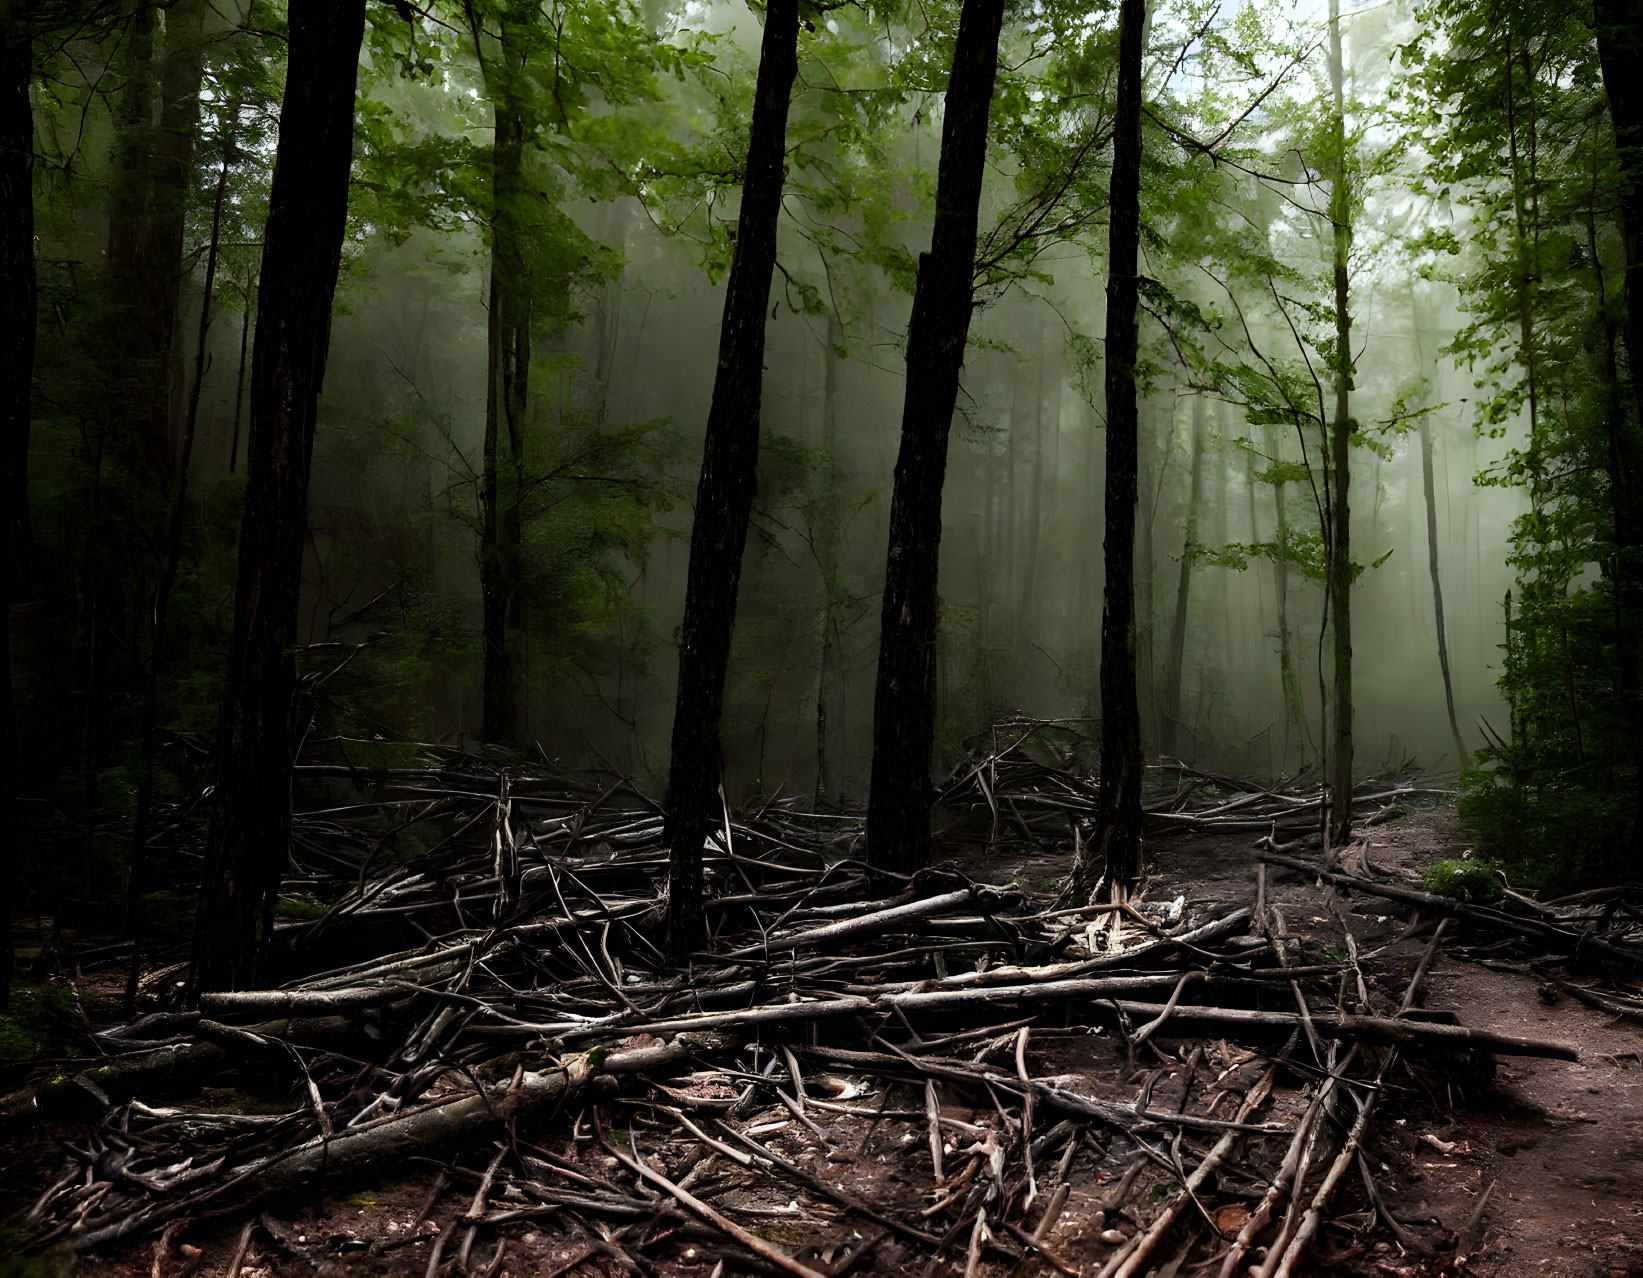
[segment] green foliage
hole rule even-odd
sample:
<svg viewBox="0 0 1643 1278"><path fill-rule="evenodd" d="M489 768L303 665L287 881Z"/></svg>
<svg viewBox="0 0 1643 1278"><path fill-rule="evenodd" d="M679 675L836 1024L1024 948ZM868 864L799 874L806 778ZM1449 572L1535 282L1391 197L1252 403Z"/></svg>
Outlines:
<svg viewBox="0 0 1643 1278"><path fill-rule="evenodd" d="M81 1041L80 1016L71 991L60 985L14 981L10 1004L0 1011L0 1061L21 1061L35 1058L74 1055Z"/></svg>
<svg viewBox="0 0 1643 1278"><path fill-rule="evenodd" d="M1467 773L1460 803L1460 817L1515 881L1529 888L1564 888L1613 882L1636 872L1624 851L1630 815L1623 795L1592 786L1590 779L1577 773L1566 777L1543 777L1538 786L1521 783L1510 771Z"/></svg>
<svg viewBox="0 0 1643 1278"><path fill-rule="evenodd" d="M1498 874L1502 867L1498 861L1483 859L1443 859L1430 864L1423 873L1422 887L1429 892L1474 903L1493 904L1502 899L1504 890Z"/></svg>
<svg viewBox="0 0 1643 1278"><path fill-rule="evenodd" d="M1509 562L1517 574L1516 599L1506 601L1507 640L1498 683L1510 706L1510 721L1480 757L1492 771L1471 778L1462 807L1487 847L1534 883L1585 881L1630 872L1620 856L1636 835L1621 799L1636 787L1637 750L1622 715L1620 614L1616 603L1618 485L1637 482L1620 472L1616 441L1629 428L1617 353L1625 256L1610 209L1618 195L1619 177L1588 10L1530 0L1440 1L1425 8L1428 35L1401 51L1412 72L1405 124L1431 157L1416 189L1434 208L1452 209L1457 231L1428 234L1417 243L1424 271L1456 282L1468 320L1448 350L1475 374L1479 433L1500 438L1527 418L1523 440L1478 482L1523 490L1530 507L1514 524Z"/></svg>

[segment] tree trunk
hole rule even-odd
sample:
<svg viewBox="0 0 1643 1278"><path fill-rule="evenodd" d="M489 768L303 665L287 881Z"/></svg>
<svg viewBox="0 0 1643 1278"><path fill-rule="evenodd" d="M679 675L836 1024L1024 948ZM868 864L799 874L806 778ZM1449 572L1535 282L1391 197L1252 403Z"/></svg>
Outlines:
<svg viewBox="0 0 1643 1278"><path fill-rule="evenodd" d="M1469 760L1458 725L1453 692L1440 573L1432 438L1429 417L1422 415L1419 426L1429 574L1432 588L1437 653L1443 681L1448 719L1459 768L1466 769ZM1421 341L1421 318L1418 303L1412 293L1412 316L1417 364L1423 370L1427 365Z"/></svg>
<svg viewBox="0 0 1643 1278"><path fill-rule="evenodd" d="M345 224L354 128L355 83L364 22L364 0L291 0L287 77L265 235L253 359L246 495L239 540L233 637L219 733L216 789L192 959L190 991L245 988L256 980L259 948L271 929L273 907L289 850L296 637L312 449Z"/></svg>
<svg viewBox="0 0 1643 1278"><path fill-rule="evenodd" d="M1351 837L1351 801L1353 770L1353 709L1351 614L1351 590L1354 573L1350 545L1350 447L1353 430L1349 399L1352 382L1351 325L1348 272L1352 231L1347 169L1342 56L1338 0L1331 0L1329 69L1334 103L1334 130L1338 161L1331 188L1329 215L1333 228L1333 283L1335 320L1334 415L1329 434L1330 504L1328 590L1333 636L1333 733L1329 777L1330 796L1329 833L1332 844L1342 845Z"/></svg>
<svg viewBox="0 0 1643 1278"><path fill-rule="evenodd" d="M0 982L0 1007L9 1003L13 963L12 916L20 835L16 804L19 761L9 642L10 603L25 591L30 574L27 467L37 315L32 177L34 137L30 92L33 70L31 41L12 35L0 47L0 488L5 500L5 585L0 600L0 844Z"/></svg>
<svg viewBox="0 0 1643 1278"><path fill-rule="evenodd" d="M124 418L120 448L141 481L169 477L175 466L172 397L177 370L173 341L179 306L186 213L191 193L203 69L205 0L179 0L174 5L144 4L134 18L126 66L129 78L121 102L122 121L108 243L109 292L112 300L109 356L117 408ZM163 50L155 67L155 45Z"/></svg>
<svg viewBox="0 0 1643 1278"><path fill-rule="evenodd" d="M1141 788L1143 765L1137 694L1134 595L1134 554L1138 453L1137 409L1139 198L1141 154L1142 52L1147 0L1121 0L1118 79L1114 122L1114 156L1109 199L1109 244L1105 394L1107 414L1105 509L1105 582L1102 619L1100 785L1098 829L1095 839L1081 848L1067 889L1074 898L1090 898L1102 872L1114 892L1128 892L1138 880L1141 867Z"/></svg>
<svg viewBox="0 0 1643 1278"><path fill-rule="evenodd" d="M823 446L829 471L829 499L822 504L815 536L823 590L822 629L816 705L817 772L817 800L841 808L846 801L838 747L846 731L846 657L843 641L845 610L843 568L846 512L840 508L842 474L837 429L837 372L844 335L838 314L829 310L824 359L823 412Z"/></svg>
<svg viewBox="0 0 1643 1278"><path fill-rule="evenodd" d="M1202 495L1202 475L1206 420L1204 398L1200 395L1192 398L1192 428L1189 495L1183 530L1183 546L1179 566L1175 607L1172 621L1163 690L1164 706L1160 731L1160 750L1163 755L1177 756L1181 710L1181 694L1190 592L1199 531L1198 524Z"/></svg>
<svg viewBox="0 0 1643 1278"><path fill-rule="evenodd" d="M1039 564L1042 526L1047 496L1045 485L1044 375L1045 353L1040 326L1038 346L1033 358L1032 397L1032 413L1034 448L1029 496L1025 506L1025 552L1021 572L1021 588L1018 624L1024 634L1039 635L1044 634L1039 606Z"/></svg>
<svg viewBox="0 0 1643 1278"><path fill-rule="evenodd" d="M718 359L695 506L684 613L679 648L679 672L672 740L665 838L669 846L668 943L675 955L686 952L704 937L702 846L716 814L722 770L720 734L723 700L746 538L756 486L767 304L776 257L787 117L797 66L798 0L771 0L767 6L734 257L726 291Z"/></svg>
<svg viewBox="0 0 1643 1278"><path fill-rule="evenodd" d="M127 924L133 947L125 993L126 1015L134 1015L141 970L143 913L142 902L152 810L160 663L164 652L169 601L180 566L191 463L204 378L208 362L206 346L211 324L222 218L230 171L231 141L225 136L214 205L194 355L192 382L185 413L181 451L162 564L149 617L150 631L140 713L139 736L140 761L127 888ZM229 119L237 116L237 104L229 111Z"/></svg>
<svg viewBox="0 0 1643 1278"><path fill-rule="evenodd" d="M1618 618L1618 664L1622 703L1622 730L1629 747L1634 785L1631 848L1634 858L1643 842L1643 467L1643 85L1638 82L1638 67L1643 64L1643 0L1594 0L1599 59L1611 112L1622 176L1620 206L1627 273L1623 338L1636 412L1612 423L1611 457L1616 543L1615 589Z"/></svg>
<svg viewBox="0 0 1643 1278"><path fill-rule="evenodd" d="M529 390L531 311L526 228L523 224L525 125L519 80L522 58L503 20L500 50L487 57L481 25L470 6L470 26L493 105L494 128L490 274L487 325L487 381L483 457L480 561L483 659L482 731L485 741L515 745L521 738L519 680L511 631L517 630L522 588L522 500L524 489L524 429Z"/></svg>
<svg viewBox="0 0 1643 1278"><path fill-rule="evenodd" d="M906 384L900 443L894 475L874 706L873 752L867 832L869 860L877 866L903 872L929 862L931 789L929 773L934 726L938 602L937 583L944 478L950 430L974 303L973 277L978 214L1003 13L1002 0L964 0L946 96L931 249L920 257L906 346Z"/></svg>
<svg viewBox="0 0 1643 1278"><path fill-rule="evenodd" d="M242 319L235 389L228 473L232 475L236 472L238 459L251 323L253 308L251 286L253 276L248 272L246 284L242 291L245 303Z"/></svg>

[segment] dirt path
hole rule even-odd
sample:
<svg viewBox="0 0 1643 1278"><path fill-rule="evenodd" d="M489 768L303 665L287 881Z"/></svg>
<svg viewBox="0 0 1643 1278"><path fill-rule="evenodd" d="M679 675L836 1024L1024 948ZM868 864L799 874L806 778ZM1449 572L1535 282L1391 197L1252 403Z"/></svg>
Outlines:
<svg viewBox="0 0 1643 1278"><path fill-rule="evenodd" d="M1453 1011L1468 1027L1549 1037L1579 1045L1581 1062L1517 1059L1498 1066L1493 1078L1432 1078L1430 1095L1404 1093L1383 1104L1373 1155L1393 1170L1390 1211L1424 1237L1463 1232L1490 1182L1499 1182L1479 1222L1483 1236L1459 1271L1483 1278L1534 1275L1580 1278L1643 1274L1643 1025L1609 1017L1554 989L1532 970L1504 970L1444 956L1435 961L1424 986L1424 1006ZM1255 862L1247 843L1188 839L1162 842L1155 849L1154 897L1181 893L1196 900L1247 900ZM1370 856L1376 866L1414 878L1433 860L1461 855L1469 846L1451 808L1438 808L1369 832ZM1294 934L1306 941L1338 935L1330 917L1330 892L1286 874L1273 882L1273 893ZM1372 948L1396 937L1399 927L1386 902L1366 897L1348 904L1361 943ZM1440 1267L1400 1256L1395 1242L1369 1270L1398 1276L1440 1272ZM1406 941L1386 951L1415 963L1422 941Z"/></svg>

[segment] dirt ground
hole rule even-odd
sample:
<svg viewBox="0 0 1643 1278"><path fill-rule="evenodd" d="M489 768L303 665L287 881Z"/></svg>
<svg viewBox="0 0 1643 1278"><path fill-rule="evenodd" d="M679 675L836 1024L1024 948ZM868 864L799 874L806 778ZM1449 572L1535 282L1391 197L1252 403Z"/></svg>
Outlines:
<svg viewBox="0 0 1643 1278"><path fill-rule="evenodd" d="M1392 1169L1396 1190L1387 1200L1392 1213L1419 1233L1460 1232L1476 1209L1480 1192L1499 1181L1481 1219L1482 1238L1458 1268L1478 1278L1542 1275L1552 1278L1611 1278L1643 1274L1643 1025L1607 1016L1561 993L1524 964L1460 960L1444 954L1431 966L1421 1001L1428 1009L1450 1009L1469 1027L1559 1039L1579 1046L1582 1060L1569 1062L1521 1058L1499 1063L1492 1079L1451 1080L1440 1095L1405 1094L1383 1107L1373 1155ZM1151 894L1245 901L1255 868L1252 855L1216 842L1186 839L1157 845ZM1415 877L1434 860L1461 856L1470 846L1451 807L1439 807L1366 832L1370 859L1380 868ZM1293 934L1306 938L1312 929L1327 935L1330 891L1286 874L1272 883ZM1398 933L1387 902L1365 897L1350 904L1360 942L1372 947ZM1392 1243L1377 1268L1388 1275L1430 1273L1435 1267L1393 1258L1399 1249ZM1395 950L1414 962L1421 943L1406 942Z"/></svg>
<svg viewBox="0 0 1643 1278"><path fill-rule="evenodd" d="M1437 1252L1431 1259L1408 1253L1375 1218L1356 1179L1346 1185L1306 1272L1355 1275L1616 1276L1643 1272L1643 1026L1613 1019L1559 992L1527 961L1442 954L1426 976L1423 1003L1472 1027L1563 1040L1580 1047L1579 1062L1512 1059L1486 1072L1418 1070L1387 1087L1367 1146L1391 1213ZM460 1254L473 1274L524 1275L668 1273L690 1278L732 1278L714 1235L682 1217L636 1225L650 1243L672 1231L673 1243L636 1265L619 1227L604 1239L565 1226L562 1216L524 1202L500 1252L491 1232L463 1247L477 1177L443 1176L432 1163L406 1165L392 1180L355 1193L270 1209L242 1271L243 1278L429 1275ZM637 1150L678 1182L690 1177L737 1221L823 1268L845 1266L860 1247L859 1273L911 1270L912 1253L859 1218L702 1151L638 1107L618 1106L604 1120L631 1128ZM906 1219L918 1221L931 1192L923 1096L899 1087L882 1096L882 1118L854 1099L848 1073L817 1075L835 1093L834 1109L813 1112L830 1139L817 1143L778 1108L751 1120L770 1150ZM1128 1059L1113 1035L1059 1033L1052 1023L1034 1029L1029 1064L1035 1074L1066 1073L1118 1095L1151 1070L1159 1104L1179 1105L1196 1084L1199 1097L1258 1058L1225 1043L1164 1043L1148 1062ZM1399 939L1405 922L1376 897L1345 901L1293 873L1272 876L1267 890L1290 933L1316 952L1341 936L1332 911L1346 909L1373 981L1402 990L1427 938ZM1251 901L1258 863L1247 839L1170 836L1152 842L1146 898L1205 913ZM1060 1258L1084 1275L1094 1275L1111 1251L1113 1231L1131 1232L1166 1189L1136 1196L1119 1214L1102 1210L1126 1151L1091 1144L1070 1154L1077 1186L1051 1239ZM152 1239L94 1262L48 1257L0 1275L95 1274L220 1277L229 1270L240 1226L196 1221L157 1253ZM1468 846L1451 808L1437 807L1368 832L1368 854L1376 866L1413 881L1429 861L1460 855ZM57 1170L51 1139L36 1132L1 1147L0 1207L28 1201ZM592 1178L615 1177L620 1170L589 1124L539 1137L552 1155ZM1066 857L984 858L971 854L961 866L977 878L1042 885L1066 872ZM992 1115L943 1103L942 1114L959 1124L986 1122ZM1290 1122L1291 1091L1263 1116ZM964 1245L960 1239L942 1273L964 1272ZM1251 1151L1269 1168L1282 1147ZM1012 1271L993 1261L979 1272L1000 1278ZM1167 1248L1155 1264L1169 1274Z"/></svg>

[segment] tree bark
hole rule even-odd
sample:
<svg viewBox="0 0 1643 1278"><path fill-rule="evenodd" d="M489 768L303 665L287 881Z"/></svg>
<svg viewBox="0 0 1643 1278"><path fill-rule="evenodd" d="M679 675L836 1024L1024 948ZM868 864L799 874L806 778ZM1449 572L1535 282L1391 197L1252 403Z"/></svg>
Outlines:
<svg viewBox="0 0 1643 1278"><path fill-rule="evenodd" d="M208 363L206 346L211 324L222 219L230 171L232 142L225 136L215 198L193 362L193 376L184 417L182 442L162 564L149 618L150 631L139 724L140 761L127 888L127 924L133 947L125 993L126 1015L134 1015L141 970L143 917L142 900L151 823L159 692L159 669L165 646L169 601L181 563L184 523L188 505L190 469L204 378ZM237 102L229 113L230 120L237 115Z"/></svg>
<svg viewBox="0 0 1643 1278"><path fill-rule="evenodd" d="M205 0L179 0L174 5L144 4L134 18L117 154L117 173L108 244L109 288L112 299L110 357L117 411L124 416L121 449L141 480L164 479L176 465L172 398L179 364L173 353L183 268L182 255L186 215L191 191L203 69ZM154 58L155 45L161 46L157 67Z"/></svg>
<svg viewBox="0 0 1643 1278"><path fill-rule="evenodd" d="M30 561L27 468L37 316L37 293L34 251L33 180L34 136L30 89L33 74L31 41L11 34L0 47L0 487L6 504L5 587L0 599L0 844L0 992L0 1006L8 1005L14 957L11 926L19 833L16 805L19 760L9 642L10 604L26 589Z"/></svg>
<svg viewBox="0 0 1643 1278"><path fill-rule="evenodd" d="M253 360L246 493L239 540L233 637L219 733L216 789L190 975L190 991L244 988L256 981L260 944L271 932L273 906L289 851L296 638L312 450L345 225L354 128L354 96L364 19L364 0L292 0L288 66L264 244Z"/></svg>
<svg viewBox="0 0 1643 1278"><path fill-rule="evenodd" d="M1643 0L1594 0L1594 15L1600 65L1609 102L1621 172L1620 210L1626 262L1626 305L1623 334L1635 412L1613 423L1612 457L1616 553L1615 584L1618 619L1618 652L1623 731L1628 742L1634 783L1631 849L1634 856L1643 844L1643 637L1643 445L1643 87L1637 76L1643 61Z"/></svg>
<svg viewBox="0 0 1643 1278"><path fill-rule="evenodd" d="M481 575L483 671L483 736L486 741L513 744L521 739L519 680L510 633L517 625L522 589L521 541L525 419L529 393L531 314L526 228L523 224L525 124L519 77L524 59L503 20L500 50L487 58L482 46L484 33L470 5L469 21L493 105L494 127L490 273L487 328L487 383L483 457L480 563Z"/></svg>
<svg viewBox="0 0 1643 1278"><path fill-rule="evenodd" d="M1332 844L1341 845L1351 838L1351 801L1353 770L1353 718L1351 592L1354 574L1350 543L1350 445L1355 426L1350 415L1350 392L1352 385L1351 323L1348 268L1352 233L1347 167L1342 54L1338 0L1331 0L1329 65L1334 109L1334 129L1337 160L1330 196L1329 217L1333 230L1333 282L1335 329L1334 412L1329 434L1330 510L1328 589L1333 635L1333 731L1329 776L1330 795L1329 834Z"/></svg>
<svg viewBox="0 0 1643 1278"><path fill-rule="evenodd" d="M973 277L978 215L1003 9L1002 0L964 0L945 103L931 249L920 257L906 348L906 385L899 451L894 475L874 706L873 751L867 832L869 861L894 871L915 869L929 862L931 790L929 774L934 725L938 602L937 584L943 491L949 436L974 302Z"/></svg>
<svg viewBox="0 0 1643 1278"><path fill-rule="evenodd" d="M1121 0L1118 77L1114 130L1114 160L1110 187L1105 390L1107 416L1104 561L1106 574L1102 616L1100 782L1097 837L1081 848L1066 891L1075 898L1090 898L1103 873L1114 892L1128 892L1139 878L1141 866L1141 788L1143 765L1137 689L1134 587L1134 553L1138 471L1138 413L1137 406L1139 209L1142 91L1141 68L1147 0Z"/></svg>
<svg viewBox="0 0 1643 1278"><path fill-rule="evenodd" d="M837 312L829 310L823 386L823 442L829 474L829 499L822 504L815 536L818 564L823 580L823 609L816 712L817 769L816 789L818 801L842 808L846 801L840 746L846 735L847 660L843 631L848 607L843 570L846 512L839 507L843 474L838 441L837 402L837 371L845 335Z"/></svg>
<svg viewBox="0 0 1643 1278"><path fill-rule="evenodd" d="M1429 557L1429 571L1432 587L1437 651L1444 687L1448 718L1459 767L1464 770L1468 763L1468 756L1458 727L1448 651L1438 549L1432 438L1429 424L1423 419L1420 426L1421 461Z"/></svg>
<svg viewBox="0 0 1643 1278"><path fill-rule="evenodd" d="M746 538L756 486L766 315L777 247L777 227L785 175L784 149L791 90L797 71L798 0L773 0L767 5L735 250L725 299L718 360L697 491L679 655L665 838L669 848L668 943L675 954L685 953L705 935L701 849L715 816L722 769L720 732L724 692Z"/></svg>
<svg viewBox="0 0 1643 1278"><path fill-rule="evenodd" d="M1179 566L1175 607L1171 627L1163 692L1164 706L1160 728L1160 749L1163 755L1177 756L1181 709L1181 693L1188 612L1202 494L1203 453L1206 430L1204 398L1200 395L1193 397L1189 495L1183 530L1183 546Z"/></svg>
<svg viewBox="0 0 1643 1278"><path fill-rule="evenodd" d="M1459 729L1455 707L1441 583L1435 498L1434 449L1429 418L1423 415L1419 424L1426 535L1428 544L1429 573L1432 589L1437 652L1444 687L1449 724L1457 757L1457 766L1464 771L1470 761ZM1422 317L1418 293L1411 291L1411 312L1414 348L1418 367L1427 368L1427 356L1422 343Z"/></svg>

